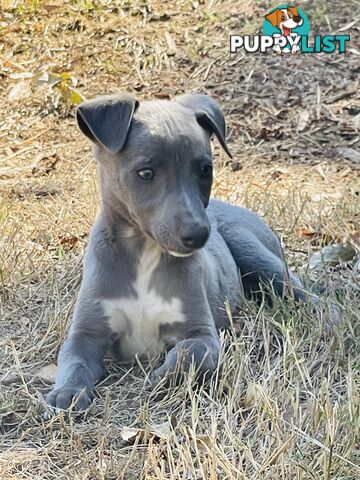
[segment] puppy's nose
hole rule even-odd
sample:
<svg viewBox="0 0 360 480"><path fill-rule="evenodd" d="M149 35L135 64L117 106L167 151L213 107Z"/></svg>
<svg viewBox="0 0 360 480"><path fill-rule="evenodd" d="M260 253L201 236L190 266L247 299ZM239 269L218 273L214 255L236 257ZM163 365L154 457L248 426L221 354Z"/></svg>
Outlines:
<svg viewBox="0 0 360 480"><path fill-rule="evenodd" d="M185 247L190 248L197 249L203 247L207 240L209 236L210 232L209 228L206 226L202 226L195 224L184 229L181 239L182 242Z"/></svg>
<svg viewBox="0 0 360 480"><path fill-rule="evenodd" d="M301 18L300 16L294 16L293 19L295 23L300 23L302 19Z"/></svg>

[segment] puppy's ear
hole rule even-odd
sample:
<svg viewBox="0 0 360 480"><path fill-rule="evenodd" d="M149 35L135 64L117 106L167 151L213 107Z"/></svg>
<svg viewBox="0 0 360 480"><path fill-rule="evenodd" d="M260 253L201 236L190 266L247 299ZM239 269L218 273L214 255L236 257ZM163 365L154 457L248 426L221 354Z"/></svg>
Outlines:
<svg viewBox="0 0 360 480"><path fill-rule="evenodd" d="M299 15L297 7L288 6L287 9L289 11L294 15L292 16L298 17Z"/></svg>
<svg viewBox="0 0 360 480"><path fill-rule="evenodd" d="M95 143L99 144L104 147L113 154L117 154L124 147L132 119L133 115L139 104L138 100L130 95L124 94L117 94L115 95L105 96L99 97L89 101L84 102L78 106L76 114L78 125L83 134Z"/></svg>
<svg viewBox="0 0 360 480"><path fill-rule="evenodd" d="M215 134L224 150L231 159L232 155L229 150L226 141L226 127L224 115L219 105L210 97L204 94L186 94L176 98L175 101L194 111L198 123L207 131L209 135Z"/></svg>
<svg viewBox="0 0 360 480"><path fill-rule="evenodd" d="M278 28L279 23L280 25L281 19L281 14L280 10L276 10L270 13L265 16L266 20L268 20L272 25L273 26Z"/></svg>

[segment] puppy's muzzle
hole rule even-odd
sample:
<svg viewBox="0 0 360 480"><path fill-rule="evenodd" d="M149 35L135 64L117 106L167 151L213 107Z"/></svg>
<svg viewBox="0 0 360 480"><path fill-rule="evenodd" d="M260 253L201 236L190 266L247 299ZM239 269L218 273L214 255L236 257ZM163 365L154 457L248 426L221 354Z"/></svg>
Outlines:
<svg viewBox="0 0 360 480"><path fill-rule="evenodd" d="M195 223L188 226L182 230L180 238L183 245L186 249L192 249L190 250L198 249L204 246L209 237L210 232L210 228L208 226L200 225Z"/></svg>

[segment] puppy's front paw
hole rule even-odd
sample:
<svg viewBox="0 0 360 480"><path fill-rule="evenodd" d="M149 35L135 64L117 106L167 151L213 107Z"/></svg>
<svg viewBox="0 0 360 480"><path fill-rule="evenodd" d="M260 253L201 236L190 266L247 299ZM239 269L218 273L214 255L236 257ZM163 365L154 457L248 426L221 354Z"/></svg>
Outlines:
<svg viewBox="0 0 360 480"><path fill-rule="evenodd" d="M178 383L179 377L176 372L175 368L169 368L163 365L156 369L149 378L151 390L155 390L160 385L165 388L169 388L172 383Z"/></svg>
<svg viewBox="0 0 360 480"><path fill-rule="evenodd" d="M188 339L181 341L172 349L168 353L164 363L158 368L154 372L150 379L151 385L154 389L159 384L166 386L173 384L179 384L187 373L193 368L196 380L201 382L212 375L217 366L219 347L218 342L210 339L205 340L200 337L195 339Z"/></svg>
<svg viewBox="0 0 360 480"><path fill-rule="evenodd" d="M78 412L86 410L92 401L92 392L87 389L86 387L82 388L71 386L65 386L53 390L46 395L46 399L47 403L56 409L63 410L68 410L71 406L73 410Z"/></svg>

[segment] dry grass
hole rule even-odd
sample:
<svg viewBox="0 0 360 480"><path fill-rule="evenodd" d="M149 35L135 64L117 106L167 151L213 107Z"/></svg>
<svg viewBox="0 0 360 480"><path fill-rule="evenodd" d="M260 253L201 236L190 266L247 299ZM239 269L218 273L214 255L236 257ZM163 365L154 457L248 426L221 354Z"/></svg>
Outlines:
<svg viewBox="0 0 360 480"><path fill-rule="evenodd" d="M271 57L224 58L223 45L229 31L256 27L256 13L262 10L257 3L216 1L194 7L192 2L177 2L171 10L162 2L151 2L147 10L141 1L115 3L125 14L120 20L113 2L67 2L59 9L45 9L46 1L18 2L15 10L4 10L0 49L3 66L0 148L4 151L1 161L0 244L0 362L1 378L10 373L17 375L0 387L0 479L127 479L216 480L239 479L354 480L359 478L360 403L359 384L359 262L315 273L307 271L308 257L326 243L341 242L359 245L359 175L355 165L345 161L335 152L347 145L355 149L360 130L353 112L359 107L358 93L336 100L337 91L356 87L356 54L344 58L347 67L341 74L339 64L306 57L298 74L289 60L283 65L292 80L283 87L291 99L293 85L300 85L299 102L289 102L277 116L278 88ZM216 147L217 173L213 195L258 210L280 235L286 247L288 262L303 276L329 284L329 297L342 309L342 323L332 334L325 332L322 307L316 316L306 305L298 310L277 299L273 309L249 305L234 319L232 330L223 336L223 349L217 377L204 388L193 388L191 375L186 384L168 391L161 399L149 390L146 377L153 365L115 365L108 360L108 375L96 390L96 400L83 419L56 416L45 422L43 396L51 386L34 374L42 367L53 363L69 323L81 275L81 261L88 232L98 209L96 173L89 146L76 130L71 107L66 104L59 90L36 86L29 80L30 96L10 102L8 96L17 81L11 75L42 67L47 71L70 71L78 80L77 88L85 97L122 87L146 96L169 96L188 89L207 90L219 99L229 116L230 146L241 169L233 173ZM342 16L332 14L329 2L316 1L306 10L328 19L332 30L348 24L355 2L345 2ZM311 121L301 135L296 132L297 115L308 108ZM125 442L122 428L135 426L137 435ZM317 67L320 92L330 89L328 97L320 95L313 83ZM265 96L258 90L264 74L269 79ZM173 53L166 38L165 33L170 32L178 50ZM113 47L120 40L122 48Z"/></svg>

